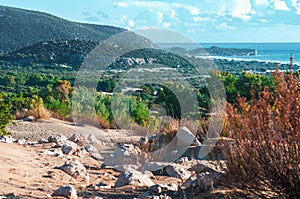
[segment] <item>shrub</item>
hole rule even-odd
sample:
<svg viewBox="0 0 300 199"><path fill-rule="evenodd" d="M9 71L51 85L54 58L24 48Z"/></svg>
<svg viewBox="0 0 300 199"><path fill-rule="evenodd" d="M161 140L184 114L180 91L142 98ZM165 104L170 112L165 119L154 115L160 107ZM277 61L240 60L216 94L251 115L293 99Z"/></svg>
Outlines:
<svg viewBox="0 0 300 199"><path fill-rule="evenodd" d="M5 100L5 98L0 92L0 136L11 134L6 130L6 128L11 122L13 118L12 109L12 105L9 101Z"/></svg>
<svg viewBox="0 0 300 199"><path fill-rule="evenodd" d="M228 104L227 108L228 120L226 124L225 130L228 135L235 140L235 144L226 147L227 157L227 161L226 177L229 184L241 189L246 190L265 197L276 195L281 197L296 198L300 198L300 122L299 118L300 114L300 92L299 83L297 79L291 75L285 76L277 71L273 75L276 86L275 93L270 92L266 89L259 93L259 98L250 103L244 98L237 98L238 103L236 107Z"/></svg>
<svg viewBox="0 0 300 199"><path fill-rule="evenodd" d="M35 119L46 119L46 120L50 118L51 116L51 112L47 109L45 107L43 103L43 99L37 96L33 96L31 100L31 106L30 111L29 111L31 115L35 117Z"/></svg>

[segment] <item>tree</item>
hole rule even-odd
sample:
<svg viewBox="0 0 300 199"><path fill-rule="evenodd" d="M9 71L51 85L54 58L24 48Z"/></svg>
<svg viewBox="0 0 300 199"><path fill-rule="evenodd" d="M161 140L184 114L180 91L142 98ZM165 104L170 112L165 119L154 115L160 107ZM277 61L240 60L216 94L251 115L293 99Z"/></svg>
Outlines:
<svg viewBox="0 0 300 199"><path fill-rule="evenodd" d="M12 105L7 99L5 95L0 93L0 136L11 134L6 130L6 128L11 122L13 118L12 109Z"/></svg>

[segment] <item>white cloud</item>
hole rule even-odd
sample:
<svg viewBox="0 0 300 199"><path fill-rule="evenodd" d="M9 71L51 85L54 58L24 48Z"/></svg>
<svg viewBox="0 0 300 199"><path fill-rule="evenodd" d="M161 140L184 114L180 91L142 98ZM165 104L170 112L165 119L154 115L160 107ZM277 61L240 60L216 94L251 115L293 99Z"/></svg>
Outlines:
<svg viewBox="0 0 300 199"><path fill-rule="evenodd" d="M158 23L162 23L164 19L164 13L163 13L159 11L158 10L157 15L158 19L157 17Z"/></svg>
<svg viewBox="0 0 300 199"><path fill-rule="evenodd" d="M292 0L292 5L296 10L297 14L300 15L300 2L297 0Z"/></svg>
<svg viewBox="0 0 300 199"><path fill-rule="evenodd" d="M127 15L124 15L124 13L121 17L121 22L125 21L127 19Z"/></svg>
<svg viewBox="0 0 300 199"><path fill-rule="evenodd" d="M286 4L286 2L282 0L273 0L273 5L275 10L290 11L290 10Z"/></svg>
<svg viewBox="0 0 300 199"><path fill-rule="evenodd" d="M268 6L269 4L268 0L255 0L255 2L257 5L261 5Z"/></svg>
<svg viewBox="0 0 300 199"><path fill-rule="evenodd" d="M198 7L192 6L187 6L186 9L189 10L192 15L199 15L200 13L200 9Z"/></svg>
<svg viewBox="0 0 300 199"><path fill-rule="evenodd" d="M128 25L129 27L133 27L135 24L136 23L132 20L128 20Z"/></svg>
<svg viewBox="0 0 300 199"><path fill-rule="evenodd" d="M168 22L164 22L163 24L164 28L168 28L172 25Z"/></svg>
<svg viewBox="0 0 300 199"><path fill-rule="evenodd" d="M252 5L250 1L251 0L236 0L236 5L233 10L232 12L232 16L236 18L239 18L245 21L249 20L253 17L250 15L255 13L253 9L252 10Z"/></svg>
<svg viewBox="0 0 300 199"><path fill-rule="evenodd" d="M170 17L173 18L177 16L177 12L175 10L171 10L169 14Z"/></svg>
<svg viewBox="0 0 300 199"><path fill-rule="evenodd" d="M215 27L219 30L236 30L236 28L232 26L229 26L227 22L224 22L220 24Z"/></svg>
<svg viewBox="0 0 300 199"><path fill-rule="evenodd" d="M128 7L128 6L129 5L124 2L113 2L113 5L117 7L123 8Z"/></svg>
<svg viewBox="0 0 300 199"><path fill-rule="evenodd" d="M195 23L200 22L207 22L211 20L209 17L205 17L197 16L198 17L194 17L193 19Z"/></svg>
<svg viewBox="0 0 300 199"><path fill-rule="evenodd" d="M271 22L269 20L265 19L261 19L260 22L262 23L266 23Z"/></svg>

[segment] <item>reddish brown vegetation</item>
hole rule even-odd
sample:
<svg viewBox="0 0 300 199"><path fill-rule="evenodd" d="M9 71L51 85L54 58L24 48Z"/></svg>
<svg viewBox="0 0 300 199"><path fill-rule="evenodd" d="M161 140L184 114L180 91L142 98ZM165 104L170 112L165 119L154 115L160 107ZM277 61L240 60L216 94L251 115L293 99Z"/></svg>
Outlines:
<svg viewBox="0 0 300 199"><path fill-rule="evenodd" d="M276 89L275 93L269 92L267 88L259 94L259 99L248 103L245 98L238 97L238 103L236 107L230 104L227 107L228 120L225 126L225 130L229 137L235 139L235 144L227 146L228 164L226 176L229 184L241 189L250 191L261 196L268 197L274 194L281 197L296 198L300 198L300 89L298 79L292 75L285 75L277 71L273 75L276 85Z"/></svg>

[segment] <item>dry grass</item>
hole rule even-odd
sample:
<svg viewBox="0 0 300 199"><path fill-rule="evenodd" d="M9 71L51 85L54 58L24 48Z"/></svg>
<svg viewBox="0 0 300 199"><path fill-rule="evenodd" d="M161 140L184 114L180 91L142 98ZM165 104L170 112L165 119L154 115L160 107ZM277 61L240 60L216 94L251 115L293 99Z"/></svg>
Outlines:
<svg viewBox="0 0 300 199"><path fill-rule="evenodd" d="M34 116L35 119L42 119L46 120L50 119L52 115L51 111L50 111L47 109L42 105L38 106L36 106L31 108L29 112L29 116L30 115Z"/></svg>

